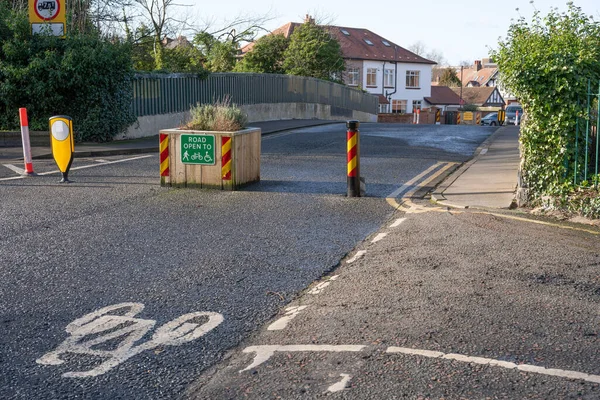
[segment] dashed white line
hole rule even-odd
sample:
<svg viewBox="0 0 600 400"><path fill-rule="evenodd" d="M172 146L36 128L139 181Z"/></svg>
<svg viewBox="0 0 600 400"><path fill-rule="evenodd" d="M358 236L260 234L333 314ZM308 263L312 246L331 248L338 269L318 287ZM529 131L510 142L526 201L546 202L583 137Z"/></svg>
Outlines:
<svg viewBox="0 0 600 400"><path fill-rule="evenodd" d="M392 223L389 227L390 228L394 228L398 226L403 223L406 219L407 218L398 218L397 220Z"/></svg>
<svg viewBox="0 0 600 400"><path fill-rule="evenodd" d="M379 233L379 234L375 236L376 237L372 239L371 243L375 243L381 240L387 236L389 234L387 233Z"/></svg>
<svg viewBox="0 0 600 400"><path fill-rule="evenodd" d="M341 391L346 388L348 383L351 379L351 375L343 373L339 375L343 378L338 382L328 387L328 391L333 393Z"/></svg>
<svg viewBox="0 0 600 400"><path fill-rule="evenodd" d="M315 295L321 293L326 287L330 285L332 281L335 281L338 277L340 275L331 276L328 280L321 282L311 289L308 293L311 294Z"/></svg>
<svg viewBox="0 0 600 400"><path fill-rule="evenodd" d="M282 352L306 352L304 351L318 352L322 351L329 352L359 352L367 346L361 345L264 345L262 346L251 346L244 349L242 353L255 353L253 361L249 366L239 371L240 373L254 368L265 362L274 355L275 351Z"/></svg>
<svg viewBox="0 0 600 400"><path fill-rule="evenodd" d="M345 262L349 264L352 263L363 257L363 256L368 252L364 250L360 250L351 258Z"/></svg>
<svg viewBox="0 0 600 400"><path fill-rule="evenodd" d="M281 330L285 329L290 321L298 315L300 311L304 310L308 306L294 306L286 308L286 312L284 316L279 319L268 326L267 330L272 331L277 330Z"/></svg>
<svg viewBox="0 0 600 400"><path fill-rule="evenodd" d="M385 353L397 353L422 356L433 358L438 358L458 361L468 363L473 363L500 367L508 369L517 369L521 371L561 377L571 379L577 379L596 383L600 383L600 376L570 370L556 369L548 368L526 364L517 364L510 362L480 357L475 357L452 353L448 354L440 352L416 349L397 347L389 347Z"/></svg>

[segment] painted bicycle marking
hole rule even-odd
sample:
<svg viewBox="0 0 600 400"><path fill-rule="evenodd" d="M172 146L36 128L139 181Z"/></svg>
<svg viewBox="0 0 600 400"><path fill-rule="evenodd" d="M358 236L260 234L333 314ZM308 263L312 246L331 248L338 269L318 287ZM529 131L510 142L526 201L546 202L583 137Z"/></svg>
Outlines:
<svg viewBox="0 0 600 400"><path fill-rule="evenodd" d="M69 354L100 357L105 360L90 370L84 371L72 371L62 374L63 377L91 377L101 375L132 357L144 351L153 349L159 346L177 346L197 339L214 329L223 322L224 318L221 314L214 312L195 312L183 315L157 328L150 340L136 345L156 324L156 320L133 318L144 309L143 303L132 303L128 302L105 307L88 314L74 321L67 325L66 332L71 335L54 350L47 353L35 361L43 365L60 365L66 362L60 357ZM102 344L107 345L112 344L112 349L108 350L100 348ZM201 324L193 321L208 319Z"/></svg>

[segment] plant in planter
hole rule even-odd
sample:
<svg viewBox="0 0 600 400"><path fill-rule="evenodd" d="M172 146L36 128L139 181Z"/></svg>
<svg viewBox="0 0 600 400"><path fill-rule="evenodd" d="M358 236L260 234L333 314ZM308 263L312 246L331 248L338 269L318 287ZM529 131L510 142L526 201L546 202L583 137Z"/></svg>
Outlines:
<svg viewBox="0 0 600 400"><path fill-rule="evenodd" d="M238 131L245 128L248 120L246 114L234 104L231 104L229 97L223 100L214 104L198 104L190 109L190 120L180 129L193 130L218 131L223 131L227 132Z"/></svg>
<svg viewBox="0 0 600 400"><path fill-rule="evenodd" d="M161 166L161 186L212 188L234 190L246 184L260 180L260 164L261 132L260 128L246 128L248 119L245 113L231 102L228 97L213 104L198 104L190 109L190 119L177 129L160 130Z"/></svg>

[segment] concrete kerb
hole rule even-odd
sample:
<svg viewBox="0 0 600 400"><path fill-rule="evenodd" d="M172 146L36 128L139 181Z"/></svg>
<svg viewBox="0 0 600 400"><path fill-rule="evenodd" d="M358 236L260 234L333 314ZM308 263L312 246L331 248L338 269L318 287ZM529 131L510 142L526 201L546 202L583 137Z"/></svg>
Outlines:
<svg viewBox="0 0 600 400"><path fill-rule="evenodd" d="M434 192L431 195L431 199L434 203L451 208L466 209L470 207L470 206L459 205L448 202L444 195L445 191L463 174L478 160L483 150L489 148L491 144L501 132L508 127L504 126L498 129L483 142L476 150L473 157L468 161L464 163L435 188ZM470 208L487 209L483 207L472 207Z"/></svg>

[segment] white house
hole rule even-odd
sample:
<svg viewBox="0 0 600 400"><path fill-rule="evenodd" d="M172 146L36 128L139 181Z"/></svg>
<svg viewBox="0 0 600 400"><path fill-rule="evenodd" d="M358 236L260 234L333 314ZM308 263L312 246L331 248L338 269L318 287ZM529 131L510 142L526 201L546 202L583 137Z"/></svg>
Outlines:
<svg viewBox="0 0 600 400"><path fill-rule="evenodd" d="M335 26L323 26L328 32L339 41L347 69L343 74L343 82L349 86L359 88L379 97L379 113L411 113L415 110L424 107L424 98L431 96L432 67L436 63L419 56L396 44L366 29ZM300 23L290 22L273 31L272 34L282 34L286 37L290 36ZM242 48L242 54L252 50L252 43ZM315 22L308 15L307 21Z"/></svg>

